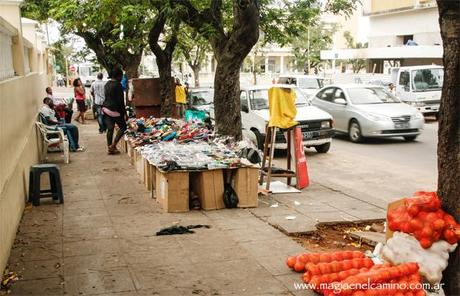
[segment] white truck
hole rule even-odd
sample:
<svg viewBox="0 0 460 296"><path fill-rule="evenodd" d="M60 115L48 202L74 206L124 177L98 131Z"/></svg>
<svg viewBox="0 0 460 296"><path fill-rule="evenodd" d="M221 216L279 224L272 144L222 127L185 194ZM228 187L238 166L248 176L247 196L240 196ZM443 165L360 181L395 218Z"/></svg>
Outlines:
<svg viewBox="0 0 460 296"><path fill-rule="evenodd" d="M395 92L396 96L406 103L416 108L425 115L434 115L437 119L440 105L444 71L442 66L434 65L424 65L422 66L411 66L392 68L391 71L391 81L395 86L396 90Z"/></svg>

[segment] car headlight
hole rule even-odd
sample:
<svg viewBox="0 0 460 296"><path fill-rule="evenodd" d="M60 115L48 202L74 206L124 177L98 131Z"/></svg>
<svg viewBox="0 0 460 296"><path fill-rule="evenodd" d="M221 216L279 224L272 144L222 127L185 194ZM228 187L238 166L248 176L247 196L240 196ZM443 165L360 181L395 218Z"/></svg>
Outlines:
<svg viewBox="0 0 460 296"><path fill-rule="evenodd" d="M330 121L322 121L321 124L321 128L330 128L331 126L331 125Z"/></svg>
<svg viewBox="0 0 460 296"><path fill-rule="evenodd" d="M419 112L418 112L413 115L413 119L423 119L423 114Z"/></svg>
<svg viewBox="0 0 460 296"><path fill-rule="evenodd" d="M391 118L387 116L373 113L369 113L368 112L367 117L373 121L386 121L391 120Z"/></svg>

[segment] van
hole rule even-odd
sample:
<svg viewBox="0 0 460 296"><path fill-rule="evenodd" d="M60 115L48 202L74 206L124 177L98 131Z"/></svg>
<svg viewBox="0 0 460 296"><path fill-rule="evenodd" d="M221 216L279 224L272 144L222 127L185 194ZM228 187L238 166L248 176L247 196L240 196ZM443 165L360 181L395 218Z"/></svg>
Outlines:
<svg viewBox="0 0 460 296"><path fill-rule="evenodd" d="M278 84L287 84L296 86L305 94L308 99L312 97L316 92L324 86L324 78L308 75L281 75L278 80Z"/></svg>

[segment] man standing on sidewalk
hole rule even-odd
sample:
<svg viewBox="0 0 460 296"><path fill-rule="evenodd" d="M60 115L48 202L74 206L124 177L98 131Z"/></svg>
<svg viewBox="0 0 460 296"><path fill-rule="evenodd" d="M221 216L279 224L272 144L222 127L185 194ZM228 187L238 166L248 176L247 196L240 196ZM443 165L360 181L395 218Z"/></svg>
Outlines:
<svg viewBox="0 0 460 296"><path fill-rule="evenodd" d="M102 110L104 114L104 120L107 131L107 136L108 154L118 154L119 152L116 147L117 144L127 129L126 120L126 112L124 98L124 94L121 82L123 75L121 68L114 68L110 74L110 81L107 82L104 89L105 91L105 99ZM118 130L114 140L113 138L115 123L118 127Z"/></svg>
<svg viewBox="0 0 460 296"><path fill-rule="evenodd" d="M97 116L97 120L99 127L99 133L102 134L106 129L106 127L104 121L104 115L102 111L102 107L104 103L105 99L105 91L104 89L106 82L103 81L103 75L102 73L98 73L97 78L97 80L91 85L90 92L93 98L96 116Z"/></svg>

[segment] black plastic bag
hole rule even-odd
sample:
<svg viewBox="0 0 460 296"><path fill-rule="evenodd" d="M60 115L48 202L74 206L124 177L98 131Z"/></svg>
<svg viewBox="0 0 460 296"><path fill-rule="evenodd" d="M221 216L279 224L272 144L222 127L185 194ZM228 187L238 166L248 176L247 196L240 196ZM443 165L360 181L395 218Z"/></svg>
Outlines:
<svg viewBox="0 0 460 296"><path fill-rule="evenodd" d="M235 191L230 184L226 183L224 187L224 197L223 197L226 208L236 208L238 204L239 200L237 195Z"/></svg>

